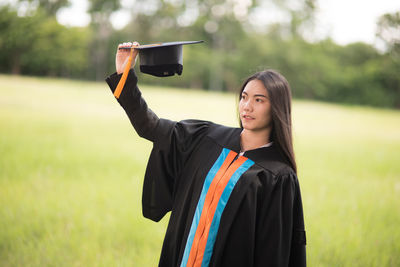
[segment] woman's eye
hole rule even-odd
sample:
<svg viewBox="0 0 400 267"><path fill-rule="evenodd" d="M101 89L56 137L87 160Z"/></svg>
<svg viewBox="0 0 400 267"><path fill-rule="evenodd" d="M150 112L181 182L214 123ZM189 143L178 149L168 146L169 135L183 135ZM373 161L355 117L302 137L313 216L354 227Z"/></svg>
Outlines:
<svg viewBox="0 0 400 267"><path fill-rule="evenodd" d="M263 100L258 98L257 97L256 102L262 103L263 101Z"/></svg>

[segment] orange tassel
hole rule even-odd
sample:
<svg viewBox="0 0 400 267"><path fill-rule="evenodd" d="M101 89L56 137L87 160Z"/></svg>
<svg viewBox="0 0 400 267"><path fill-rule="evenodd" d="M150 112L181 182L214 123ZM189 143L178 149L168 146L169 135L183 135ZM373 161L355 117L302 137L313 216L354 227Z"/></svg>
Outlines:
<svg viewBox="0 0 400 267"><path fill-rule="evenodd" d="M126 66L125 67L124 71L120 80L117 86L115 92L114 90L114 95L118 100L125 84L129 71L130 70L132 61L134 48L132 46L129 58Z"/></svg>

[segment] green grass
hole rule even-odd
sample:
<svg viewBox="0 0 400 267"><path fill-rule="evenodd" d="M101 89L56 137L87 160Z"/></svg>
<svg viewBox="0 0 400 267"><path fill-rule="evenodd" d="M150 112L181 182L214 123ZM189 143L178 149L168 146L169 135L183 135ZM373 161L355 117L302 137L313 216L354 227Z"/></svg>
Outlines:
<svg viewBox="0 0 400 267"><path fill-rule="evenodd" d="M0 266L156 266L168 218L157 224L141 216L141 195L142 179L152 143L138 138L123 111L115 101L106 84L65 80L7 76L0 76ZM400 112L362 107L337 105L306 101L294 101L293 108L296 153L304 206L308 242L307 253L309 266L400 266ZM231 94L212 93L161 88L143 87L142 91L150 106L160 116L174 119L199 118L229 125L236 125L235 96Z"/></svg>

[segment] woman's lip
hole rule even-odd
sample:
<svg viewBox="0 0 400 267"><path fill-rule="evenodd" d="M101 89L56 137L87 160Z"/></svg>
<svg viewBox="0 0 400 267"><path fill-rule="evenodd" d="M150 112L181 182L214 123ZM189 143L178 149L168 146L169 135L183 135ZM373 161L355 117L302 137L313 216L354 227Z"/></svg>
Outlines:
<svg viewBox="0 0 400 267"><path fill-rule="evenodd" d="M248 120L253 120L254 118L248 115L242 115L242 118Z"/></svg>

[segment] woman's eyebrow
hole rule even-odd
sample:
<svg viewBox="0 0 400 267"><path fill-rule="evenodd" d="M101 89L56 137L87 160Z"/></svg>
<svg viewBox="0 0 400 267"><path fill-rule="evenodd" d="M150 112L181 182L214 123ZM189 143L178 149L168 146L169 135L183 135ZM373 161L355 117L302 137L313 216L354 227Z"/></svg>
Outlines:
<svg viewBox="0 0 400 267"><path fill-rule="evenodd" d="M263 97L267 98L267 96L265 95L260 94L257 94L253 96L256 97Z"/></svg>
<svg viewBox="0 0 400 267"><path fill-rule="evenodd" d="M256 94L252 97L260 97L269 98L265 95L261 94ZM243 95L248 95L248 93L244 91L243 90L242 95L245 94Z"/></svg>

